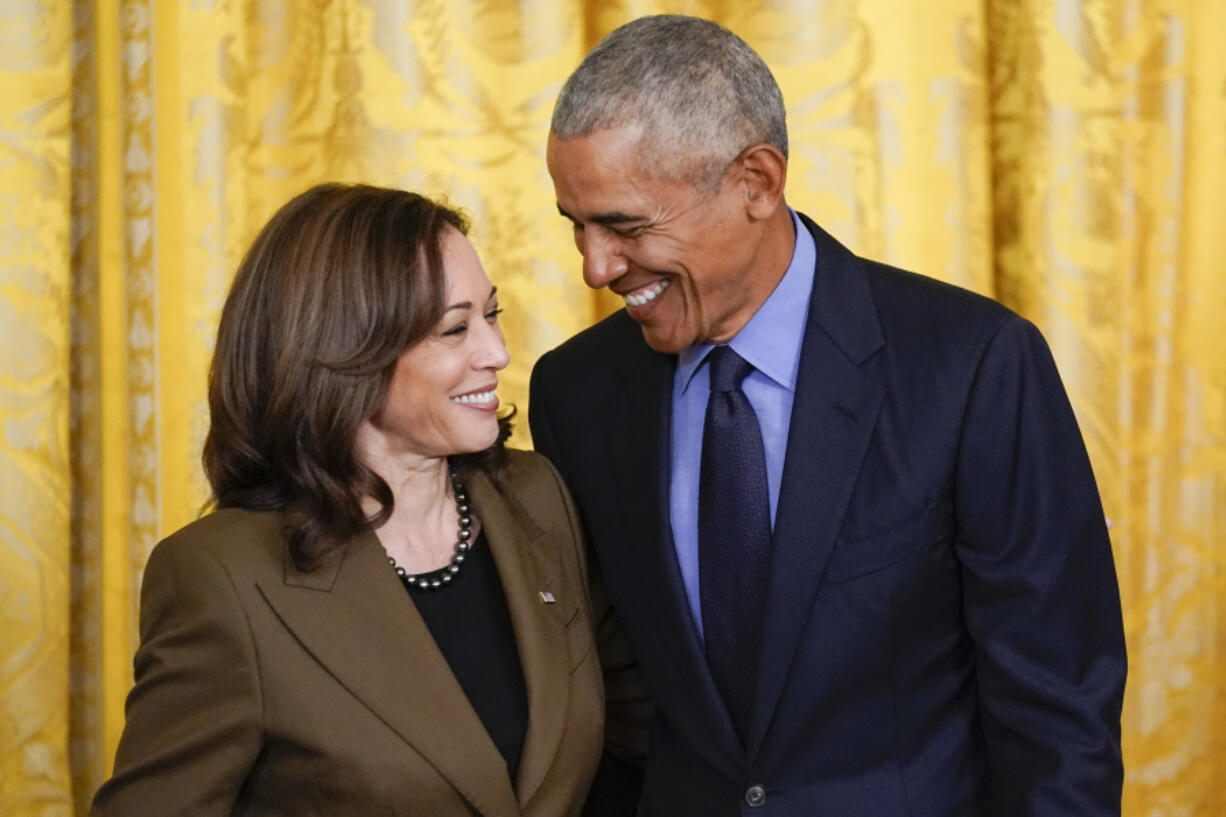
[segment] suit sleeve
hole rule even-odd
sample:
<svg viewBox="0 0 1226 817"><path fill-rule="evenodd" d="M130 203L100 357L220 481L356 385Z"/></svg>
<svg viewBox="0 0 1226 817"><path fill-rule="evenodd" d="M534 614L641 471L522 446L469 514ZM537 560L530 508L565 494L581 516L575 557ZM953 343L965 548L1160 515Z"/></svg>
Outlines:
<svg viewBox="0 0 1226 817"><path fill-rule="evenodd" d="M605 740L606 749L583 812L586 817L619 817L636 811L643 780L643 772L653 708L636 661L609 601L599 574L598 564L590 552L580 517L567 490L564 466L553 432L546 403L543 369L549 365L543 357L533 370L530 389L529 416L534 448L551 462L558 473L560 486L576 539L581 563L586 574L596 643L603 673L606 707Z"/></svg>
<svg viewBox="0 0 1226 817"><path fill-rule="evenodd" d="M547 352L541 357L533 368L530 378L529 423L534 450L546 457L562 475L565 482L566 474L564 465L560 460L546 404L546 389L545 383L550 356Z"/></svg>
<svg viewBox="0 0 1226 817"><path fill-rule="evenodd" d="M248 626L230 576L215 557L202 548L171 540L156 547L147 565L142 586L140 624L141 644L135 658L135 684L126 702L126 722L117 753L113 777L98 791L90 813L95 817L163 817L170 814L228 817L261 748L261 701L256 653Z"/></svg>
<svg viewBox="0 0 1226 817"><path fill-rule="evenodd" d="M1090 463L1071 408L1045 341L1030 323L1018 320L1005 325L990 342L979 364L962 429L955 499L958 519L957 546L963 572L965 619L976 648L977 680L993 785L993 814L1094 817L1119 814L1123 771L1120 749L1120 720L1126 663L1119 595L1110 543Z"/></svg>

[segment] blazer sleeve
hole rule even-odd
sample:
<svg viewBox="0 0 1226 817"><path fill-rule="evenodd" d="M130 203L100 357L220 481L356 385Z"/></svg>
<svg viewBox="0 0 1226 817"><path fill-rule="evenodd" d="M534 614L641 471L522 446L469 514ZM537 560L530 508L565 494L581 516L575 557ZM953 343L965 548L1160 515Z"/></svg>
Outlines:
<svg viewBox="0 0 1226 817"><path fill-rule="evenodd" d="M1110 541L1089 460L1071 408L1046 343L1032 324L1019 319L1006 323L987 346L979 364L962 427L955 495L958 526L957 549L963 572L965 622L976 646L977 680L993 785L994 814L1095 817L1119 814L1123 771L1120 749L1120 719L1126 667L1121 611Z"/></svg>
<svg viewBox="0 0 1226 817"><path fill-rule="evenodd" d="M196 817L228 817L261 748L261 703L257 659L252 637L231 576L215 556L192 541L172 538L156 547L146 567L141 594L140 630L141 642L134 661L135 683L126 702L126 722L117 753L113 777L98 790L90 813L96 817L164 817L171 814L190 814Z"/></svg>

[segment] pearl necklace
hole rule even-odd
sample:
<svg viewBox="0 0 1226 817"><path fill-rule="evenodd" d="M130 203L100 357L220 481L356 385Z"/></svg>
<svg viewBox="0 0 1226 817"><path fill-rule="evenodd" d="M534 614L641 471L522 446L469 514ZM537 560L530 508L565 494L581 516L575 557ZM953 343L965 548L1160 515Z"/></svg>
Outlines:
<svg viewBox="0 0 1226 817"><path fill-rule="evenodd" d="M466 493L455 472L451 471L450 477L459 517L458 537L454 553L448 565L444 568L417 575L410 574L389 555L388 561L406 588L425 591L438 589L451 583L458 574L471 546L471 527L472 521Z"/></svg>

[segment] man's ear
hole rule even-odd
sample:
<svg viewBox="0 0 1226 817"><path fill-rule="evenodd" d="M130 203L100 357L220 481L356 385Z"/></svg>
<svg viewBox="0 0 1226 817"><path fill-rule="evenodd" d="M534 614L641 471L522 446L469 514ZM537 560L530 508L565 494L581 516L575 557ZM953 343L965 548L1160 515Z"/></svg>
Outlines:
<svg viewBox="0 0 1226 817"><path fill-rule="evenodd" d="M772 216L783 202L787 171L787 158L775 147L766 143L758 143L744 150L737 159L743 180L747 212L751 219L763 220Z"/></svg>

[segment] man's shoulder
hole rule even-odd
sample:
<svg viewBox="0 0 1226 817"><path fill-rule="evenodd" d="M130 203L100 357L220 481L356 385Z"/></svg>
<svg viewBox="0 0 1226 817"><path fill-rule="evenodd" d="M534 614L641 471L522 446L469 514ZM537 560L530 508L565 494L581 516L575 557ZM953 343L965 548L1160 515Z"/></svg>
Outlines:
<svg viewBox="0 0 1226 817"><path fill-rule="evenodd" d="M593 354L620 354L626 346L645 344L640 327L630 318L625 309L621 309L576 334L555 349L560 356L579 355L587 357Z"/></svg>
<svg viewBox="0 0 1226 817"><path fill-rule="evenodd" d="M625 360L627 352L647 346L642 336L642 330L622 309L578 333L541 357L536 366L538 371L564 371L573 376L582 373L598 373Z"/></svg>
<svg viewBox="0 0 1226 817"><path fill-rule="evenodd" d="M889 359L903 369L930 367L935 360L941 360L943 369L951 371L971 371L998 337L1016 340L1031 336L1041 338L1041 334L1030 322L999 302L970 290L923 275L872 262L865 262L864 267L869 281Z"/></svg>
<svg viewBox="0 0 1226 817"><path fill-rule="evenodd" d="M866 259L861 260L878 309L886 312L915 313L944 317L959 315L971 320L993 322L1006 321L1016 316L1010 309L994 299L971 290L930 276Z"/></svg>
<svg viewBox="0 0 1226 817"><path fill-rule="evenodd" d="M817 269L814 297L826 296L835 303L812 305L816 315L825 314L830 321L845 324L849 318L844 313L849 307L858 320L868 319L865 309L869 302L856 295L860 285L855 279L863 280L871 296L871 310L879 322L888 344L913 337L939 335L968 337L994 334L1002 325L1022 319L1001 303L965 288L922 274L856 255L802 213L801 218L813 235L818 248ZM823 272L835 277L822 282Z"/></svg>

